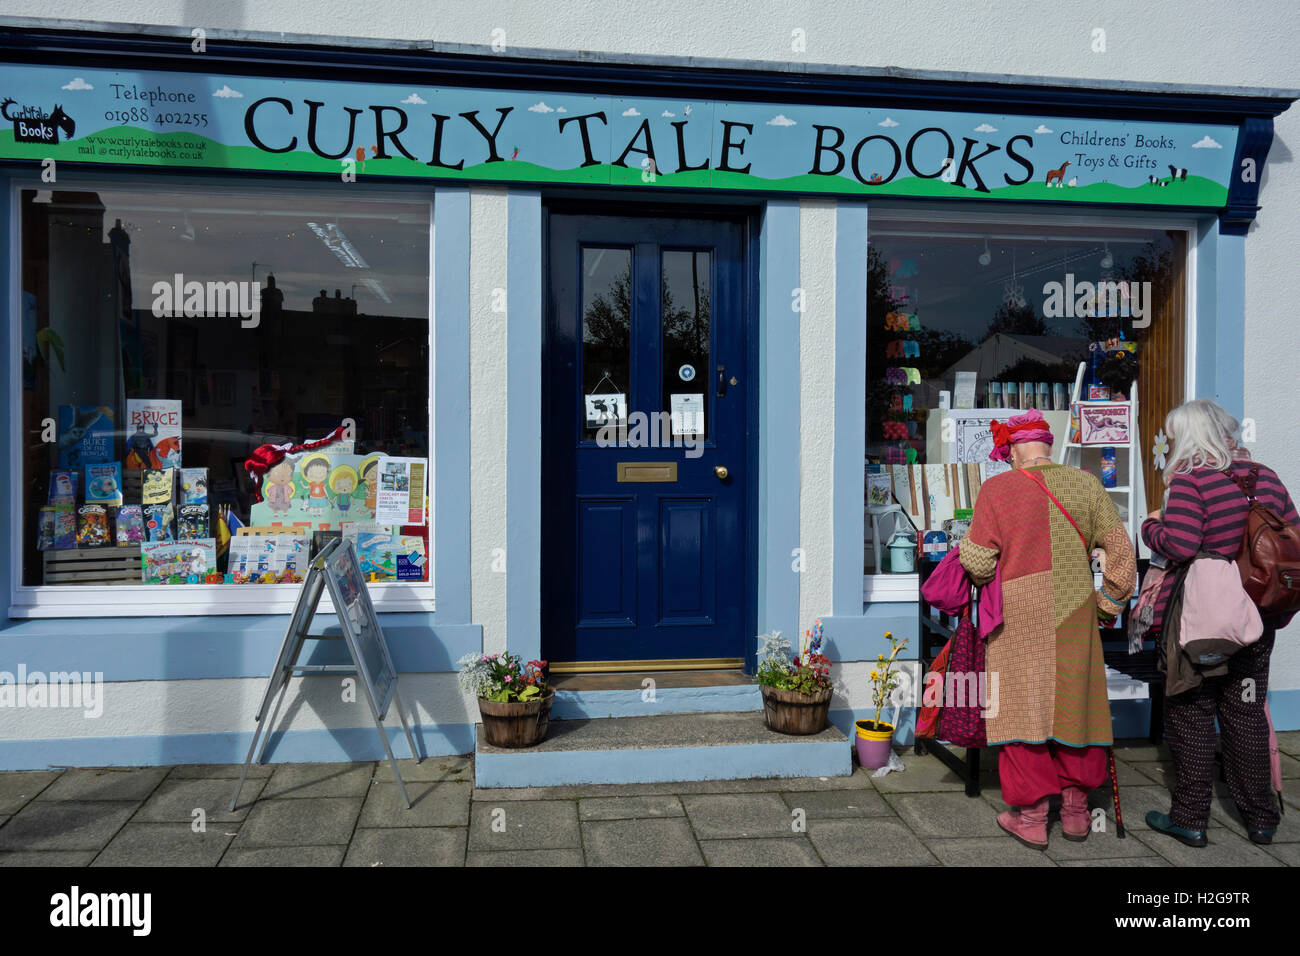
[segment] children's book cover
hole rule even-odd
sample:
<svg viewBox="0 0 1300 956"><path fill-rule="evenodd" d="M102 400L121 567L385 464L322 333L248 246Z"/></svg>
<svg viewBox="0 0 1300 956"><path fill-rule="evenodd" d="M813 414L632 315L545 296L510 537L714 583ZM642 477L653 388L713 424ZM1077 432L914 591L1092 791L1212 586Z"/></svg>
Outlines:
<svg viewBox="0 0 1300 956"><path fill-rule="evenodd" d="M115 412L110 406L86 406L60 405L58 409L58 431L59 467L64 468L79 468L88 463L108 462L115 459L114 446Z"/></svg>
<svg viewBox="0 0 1300 956"><path fill-rule="evenodd" d="M79 473L75 471L53 470L51 474L47 503L51 505L60 504L75 504L77 495Z"/></svg>
<svg viewBox="0 0 1300 956"><path fill-rule="evenodd" d="M182 468L180 472L179 482L180 486L179 504L186 505L208 504L208 468Z"/></svg>
<svg viewBox="0 0 1300 956"><path fill-rule="evenodd" d="M209 539L178 542L146 542L141 545L142 582L148 584L220 583L221 579L216 570L216 548L215 539Z"/></svg>
<svg viewBox="0 0 1300 956"><path fill-rule="evenodd" d="M181 468L182 404L180 400L161 399L127 399L125 467L130 470L139 469Z"/></svg>
<svg viewBox="0 0 1300 956"><path fill-rule="evenodd" d="M74 549L76 545L77 517L75 505L68 503L55 503L54 508L55 534L54 541L54 549L59 550Z"/></svg>
<svg viewBox="0 0 1300 956"><path fill-rule="evenodd" d="M121 462L112 461L105 463L94 463L85 465L85 500L86 504L95 503L110 507L120 507L123 503Z"/></svg>

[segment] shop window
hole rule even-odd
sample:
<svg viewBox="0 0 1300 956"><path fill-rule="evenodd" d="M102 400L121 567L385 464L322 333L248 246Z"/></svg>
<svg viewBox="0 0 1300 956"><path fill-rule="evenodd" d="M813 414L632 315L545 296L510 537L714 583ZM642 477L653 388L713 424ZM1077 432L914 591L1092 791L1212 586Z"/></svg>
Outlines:
<svg viewBox="0 0 1300 956"><path fill-rule="evenodd" d="M429 582L429 527L423 493L429 471L429 251L431 211L429 202L355 198L345 191L175 187L125 181L104 189L23 191L21 197L23 494L21 581L32 604L91 587L119 586L106 601L146 601L142 587L180 602L187 587L195 608L239 592L245 601L292 599L292 588L273 589L300 579L310 553L331 537L352 538L372 583L417 586ZM267 475L260 503L243 463L259 445L317 441L341 426L340 441L289 457ZM410 509L398 518L385 491L404 490Z"/></svg>
<svg viewBox="0 0 1300 956"><path fill-rule="evenodd" d="M1123 226L974 222L923 222L881 215L872 220L868 257L867 454L867 574L890 570L888 540L898 531L913 534L954 522L961 533L959 509L971 507L981 481L1003 466L990 465L978 434L979 410L1039 408L1050 421L1059 448L1069 429L1070 401L1080 363L1085 363L1084 392L1094 378L1109 386L1115 399L1128 399L1132 378L1138 379L1138 435L1145 448L1139 459L1140 489L1135 498L1115 497L1122 514L1163 494L1148 450L1167 410L1185 399L1186 306L1184 264L1187 252L1186 231ZM1100 473L1101 451L1087 448L1075 463ZM1127 474L1127 451L1117 449L1119 474ZM969 428L956 420L969 408ZM883 538L879 550L872 543L873 532Z"/></svg>

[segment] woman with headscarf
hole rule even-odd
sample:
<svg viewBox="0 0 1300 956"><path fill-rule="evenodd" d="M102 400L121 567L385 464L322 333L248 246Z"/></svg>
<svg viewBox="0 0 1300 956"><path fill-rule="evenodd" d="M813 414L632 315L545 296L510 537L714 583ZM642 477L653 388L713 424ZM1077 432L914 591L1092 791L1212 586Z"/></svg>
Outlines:
<svg viewBox="0 0 1300 956"><path fill-rule="evenodd" d="M989 635L985 668L998 691L985 719L989 746L1000 746L999 773L1003 799L1013 808L998 815L997 823L1026 846L1047 849L1049 800L1060 795L1062 835L1073 841L1085 841L1092 826L1087 794L1107 780L1107 748L1113 741L1106 680L1098 629L1098 615L1113 618L1125 608L1136 580L1136 561L1132 542L1108 493L1093 474L1050 461L1052 432L1040 412L1033 410L991 425L994 447L989 458L1012 463L1012 471L994 476L980 488L970 529L960 544L960 561L977 584L987 582L1000 570L1004 623ZM1091 555L1099 547L1106 552L1102 589L1094 591Z"/></svg>
<svg viewBox="0 0 1300 956"><path fill-rule="evenodd" d="M1206 846L1211 803L1216 715L1223 752L1224 773L1233 799L1247 826L1250 839L1257 844L1271 843L1281 817L1270 783L1270 729L1266 706L1270 657L1277 628L1287 626L1294 614L1263 617L1264 631L1260 639L1236 652L1217 668L1195 670L1190 677L1194 687L1165 697L1165 737L1174 759L1175 781L1169 814L1151 811L1145 819L1151 828L1193 847ZM1168 489L1164 508L1151 513L1140 528L1145 543L1164 560L1182 564L1207 551L1232 560L1238 557L1250 507L1240 482L1248 486L1252 469L1256 471L1254 493L1259 501L1292 526L1300 522L1290 495L1272 468L1254 462L1236 438L1239 422L1220 406L1208 399L1197 399L1172 410L1163 427L1173 447L1164 469ZM1154 603L1150 631L1159 633L1177 579L1170 573L1163 581Z"/></svg>

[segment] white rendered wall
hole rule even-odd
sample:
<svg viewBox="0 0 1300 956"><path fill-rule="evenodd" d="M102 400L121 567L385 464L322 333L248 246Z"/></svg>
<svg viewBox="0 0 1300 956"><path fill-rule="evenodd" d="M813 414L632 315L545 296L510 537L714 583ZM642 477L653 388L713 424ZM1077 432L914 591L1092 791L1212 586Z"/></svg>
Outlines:
<svg viewBox="0 0 1300 956"><path fill-rule="evenodd" d="M1086 5L968 0L916 0L906 3L799 2L795 0L659 0L548 0L442 0L436 5L399 0L315 0L221 0L0 0L0 15L349 37L367 37L582 51L771 60L1103 80L1300 88L1300 33L1295 0L1272 0L1226 5L1218 0L1097 0ZM1295 257L1300 247L1300 174L1293 156L1300 143L1300 111L1294 108L1276 120L1276 137L1262 176L1262 211L1247 240L1245 413L1259 424L1255 456L1273 466L1300 494L1300 443L1293 438L1300 413L1297 368L1300 363L1300 324L1292 318L1300 293ZM1300 688L1300 625L1279 639L1273 658L1273 686ZM476 536L474 581L476 618L484 581ZM1094 30L1105 30L1105 52L1095 49ZM484 619L485 642L495 641L494 623Z"/></svg>
<svg viewBox="0 0 1300 956"><path fill-rule="evenodd" d="M799 543L804 568L800 574L798 636L791 642L798 648L798 637L819 616L832 614L834 534L833 493L835 362L835 273L836 201L823 199L800 200L800 265L799 286L803 291L804 312L798 314L800 363L800 454Z"/></svg>
<svg viewBox="0 0 1300 956"><path fill-rule="evenodd" d="M507 190L502 187L473 187L470 192L470 437L471 459L470 499L471 621L482 626L484 653L501 653L507 649L506 555L507 397L507 316L504 300L507 284Z"/></svg>

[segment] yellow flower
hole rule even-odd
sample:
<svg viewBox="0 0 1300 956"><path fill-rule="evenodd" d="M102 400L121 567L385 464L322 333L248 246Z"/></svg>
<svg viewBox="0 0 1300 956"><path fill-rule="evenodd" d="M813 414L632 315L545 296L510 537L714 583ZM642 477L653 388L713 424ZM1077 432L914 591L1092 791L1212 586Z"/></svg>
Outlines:
<svg viewBox="0 0 1300 956"><path fill-rule="evenodd" d="M879 676L878 672L873 670L870 675L871 680L878 680Z"/></svg>
<svg viewBox="0 0 1300 956"><path fill-rule="evenodd" d="M888 639L892 638L892 632L890 631L886 631L884 635L886 639Z"/></svg>

